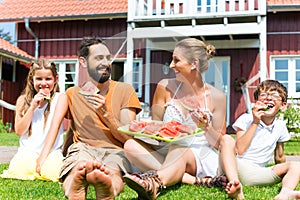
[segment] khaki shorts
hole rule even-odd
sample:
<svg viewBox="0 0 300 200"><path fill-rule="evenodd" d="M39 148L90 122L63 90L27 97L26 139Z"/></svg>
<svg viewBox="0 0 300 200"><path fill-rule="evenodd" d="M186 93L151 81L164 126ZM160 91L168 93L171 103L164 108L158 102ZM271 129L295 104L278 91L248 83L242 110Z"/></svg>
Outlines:
<svg viewBox="0 0 300 200"><path fill-rule="evenodd" d="M259 186L272 185L281 182L282 179L278 176L275 173L272 168L274 167L270 166L272 167L262 167L254 164L248 161L243 160L237 158L237 162L238 172L239 178L242 184L252 186Z"/></svg>
<svg viewBox="0 0 300 200"><path fill-rule="evenodd" d="M103 164L111 167L113 166L117 167L116 168L112 170L118 170L122 173L132 172L130 163L129 162L125 156L123 151L121 150L109 148L101 148L93 147L83 143L79 142L72 144L68 149L68 153L64 160L63 161L63 165L60 174L59 178L60 182L63 182L66 176L73 168L75 166L80 162L85 161L97 161Z"/></svg>

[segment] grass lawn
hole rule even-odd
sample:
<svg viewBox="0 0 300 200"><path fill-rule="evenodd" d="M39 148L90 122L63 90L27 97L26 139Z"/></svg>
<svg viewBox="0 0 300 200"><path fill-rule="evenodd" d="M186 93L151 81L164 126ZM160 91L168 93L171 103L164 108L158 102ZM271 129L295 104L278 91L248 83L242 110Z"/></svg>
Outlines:
<svg viewBox="0 0 300 200"><path fill-rule="evenodd" d="M0 199L19 200L26 199L61 200L66 199L63 194L60 183L40 181L26 181L0 178ZM158 200L181 199L197 199L210 200L221 199L219 200L229 199L224 191L216 188L208 188L198 187L191 185L177 184L162 191L160 197L159 195ZM281 184L277 184L277 185L265 187L256 187L244 186L244 192L247 199L256 200L272 200L280 190ZM18 137L14 134L4 134L0 133L0 146L18 146ZM300 155L300 149L299 140L294 139L285 145L286 152L291 155L297 154ZM114 199L118 200L128 200L137 199L137 194L125 185L124 192ZM91 186L86 199L95 199L94 189ZM8 168L8 163L6 164L0 164L0 174L3 170ZM296 189L300 191L300 183Z"/></svg>

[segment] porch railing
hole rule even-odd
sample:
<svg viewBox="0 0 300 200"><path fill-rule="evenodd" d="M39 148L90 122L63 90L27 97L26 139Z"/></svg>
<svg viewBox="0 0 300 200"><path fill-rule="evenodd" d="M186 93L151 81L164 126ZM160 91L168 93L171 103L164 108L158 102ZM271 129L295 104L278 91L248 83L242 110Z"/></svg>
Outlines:
<svg viewBox="0 0 300 200"><path fill-rule="evenodd" d="M204 0L128 0L128 21L137 21L150 19L161 18L167 19L168 18L173 18L177 17L188 18L194 17L195 18L216 17L241 15L243 16L247 15L251 16L256 15L266 15L266 0Z"/></svg>

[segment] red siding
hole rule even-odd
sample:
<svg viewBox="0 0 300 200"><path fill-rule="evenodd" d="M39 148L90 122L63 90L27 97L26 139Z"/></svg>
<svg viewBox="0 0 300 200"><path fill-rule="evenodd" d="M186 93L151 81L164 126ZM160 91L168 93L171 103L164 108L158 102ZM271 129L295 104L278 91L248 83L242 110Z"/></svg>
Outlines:
<svg viewBox="0 0 300 200"><path fill-rule="evenodd" d="M28 70L25 66L21 65L17 62L17 67L16 82L6 81L8 80L1 80L1 99L11 104L15 105L17 99L21 93L25 86ZM13 123L13 127L14 125L14 111L12 111L2 107L0 107L1 111L0 110L1 115L1 119L2 119L4 124L9 123Z"/></svg>
<svg viewBox="0 0 300 200"><path fill-rule="evenodd" d="M230 123L231 124L242 114L246 112L246 107L245 103L244 98L241 92L236 92L234 89L234 80L242 76L248 80L252 77L256 75L259 69L259 53L258 49L240 49L236 50L230 49L224 50L217 50L217 56L230 56L230 85ZM254 89L249 89L249 95L253 103L253 95ZM259 80L252 84L256 86Z"/></svg>
<svg viewBox="0 0 300 200"><path fill-rule="evenodd" d="M269 13L268 15L267 34L268 58L267 62L269 67L269 55L300 55L300 39L299 34L295 34L300 32L300 22L299 20L300 16L300 12L280 12L276 13Z"/></svg>
<svg viewBox="0 0 300 200"><path fill-rule="evenodd" d="M39 56L49 58L77 58L77 49L80 43L82 38L86 36L95 36L103 38L107 38L106 41L113 55L117 52L123 42L126 38L125 32L127 29L126 19L115 19L111 20L99 19L100 20L77 21L49 22L44 22L38 23L34 22L30 23L30 27L37 36L40 42L39 49ZM35 42L33 37L26 31L24 23L20 23L18 31L18 46L22 49L26 51L33 56L35 55ZM126 53L126 48L123 48L121 53Z"/></svg>

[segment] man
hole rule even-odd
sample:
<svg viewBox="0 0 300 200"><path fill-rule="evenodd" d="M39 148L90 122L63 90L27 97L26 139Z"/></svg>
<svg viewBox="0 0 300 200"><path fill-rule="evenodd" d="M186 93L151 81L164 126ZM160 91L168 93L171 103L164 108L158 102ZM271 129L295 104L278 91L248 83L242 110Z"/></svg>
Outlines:
<svg viewBox="0 0 300 200"><path fill-rule="evenodd" d="M89 76L89 80L87 84L96 86L99 92L88 95L81 95L82 88L77 86L69 88L66 92L68 98L70 126L74 135L73 138L73 144L69 147L60 176L60 181L63 182L63 189L66 196L70 199L85 199L87 191L89 185L94 185L97 199L112 199L120 193L123 189L122 173L130 170L130 165L123 153L122 148L124 143L130 136L120 132L116 129L120 126L124 125L135 119L136 115L140 110L140 104L134 89L128 84L114 81L109 79L111 73L110 52L106 45L100 40L96 38L84 38L78 50L79 62L83 67L87 68ZM70 134L66 136L70 139Z"/></svg>

